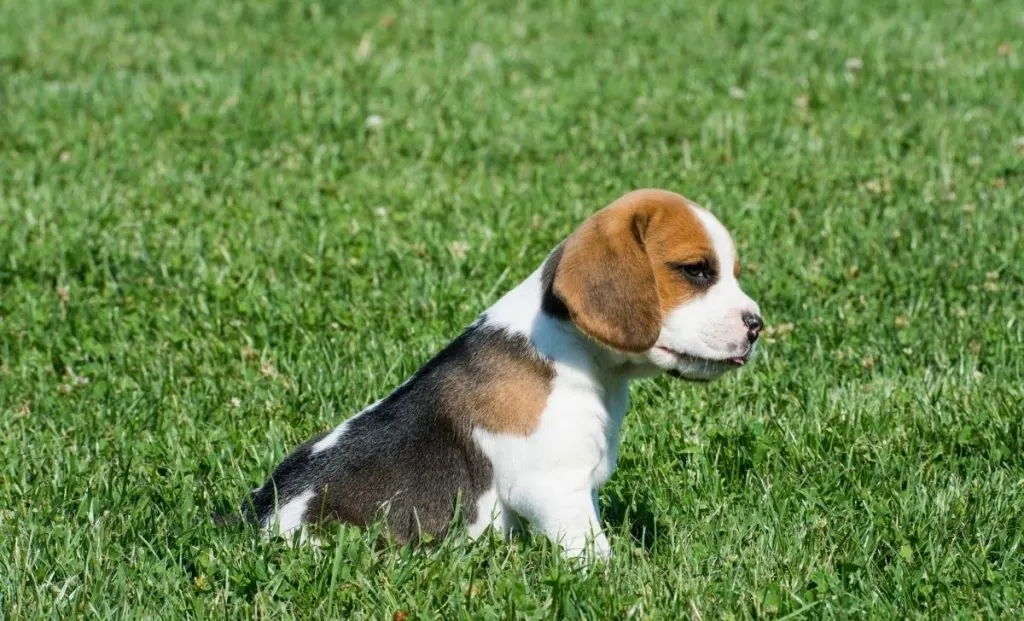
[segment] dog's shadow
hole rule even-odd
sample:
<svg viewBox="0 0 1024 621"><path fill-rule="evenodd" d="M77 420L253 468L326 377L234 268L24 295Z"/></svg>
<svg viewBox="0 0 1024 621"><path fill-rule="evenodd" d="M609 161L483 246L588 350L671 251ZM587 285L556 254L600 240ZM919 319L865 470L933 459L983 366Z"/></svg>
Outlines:
<svg viewBox="0 0 1024 621"><path fill-rule="evenodd" d="M639 492L631 498L625 498L618 492L611 492L605 501L600 503L601 517L609 531L621 533L628 532L636 544L642 546L647 552L651 552L654 548L658 538L665 530L664 524L660 523L651 508L652 503L647 492Z"/></svg>

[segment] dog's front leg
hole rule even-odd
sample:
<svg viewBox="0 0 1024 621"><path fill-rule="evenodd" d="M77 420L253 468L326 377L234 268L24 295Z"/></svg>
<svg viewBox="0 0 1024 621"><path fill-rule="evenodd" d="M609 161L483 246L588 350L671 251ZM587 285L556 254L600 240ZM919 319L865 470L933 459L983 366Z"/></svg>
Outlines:
<svg viewBox="0 0 1024 621"><path fill-rule="evenodd" d="M534 503L532 520L535 526L551 539L561 545L566 556L577 558L585 557L591 550L596 558L607 559L611 554L610 544L599 523L593 492L588 490L563 494L546 494L545 502Z"/></svg>

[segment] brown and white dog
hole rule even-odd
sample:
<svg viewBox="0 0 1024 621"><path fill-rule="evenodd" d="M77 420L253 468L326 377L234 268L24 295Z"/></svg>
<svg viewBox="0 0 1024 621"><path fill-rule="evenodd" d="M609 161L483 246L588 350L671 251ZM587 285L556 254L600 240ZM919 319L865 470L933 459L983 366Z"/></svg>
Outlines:
<svg viewBox="0 0 1024 621"><path fill-rule="evenodd" d="M575 556L592 546L596 555L607 556L611 548L600 527L596 491L614 471L630 379L666 371L682 379L708 381L744 364L751 356L762 325L758 305L740 289L738 255L728 232L713 215L678 194L660 190L641 190L626 194L588 219L548 256L540 268L495 303L447 347L395 391L334 429L301 445L278 466L267 483L255 490L245 511L264 528L287 532L327 518L364 526L381 515L398 540L447 533L460 503L472 538L493 526L507 534L516 516L524 518Z"/></svg>

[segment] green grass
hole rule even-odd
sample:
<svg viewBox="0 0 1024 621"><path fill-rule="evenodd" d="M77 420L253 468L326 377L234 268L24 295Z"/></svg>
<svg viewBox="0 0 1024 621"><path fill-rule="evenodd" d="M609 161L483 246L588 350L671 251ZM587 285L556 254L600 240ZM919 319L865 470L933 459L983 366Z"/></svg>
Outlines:
<svg viewBox="0 0 1024 621"><path fill-rule="evenodd" d="M689 2L428 3L310 2L0 0L0 618L259 616L265 618L491 618L963 617L1024 616L1024 7L1010 0L951 1ZM775 327L755 365L714 385L698 386L661 378L635 384L617 472L600 494L616 557L606 569L586 571L566 563L542 537L398 548L354 528L332 528L320 548L294 546L210 523L210 514L233 508L297 442L334 425L395 386L536 265L583 218L627 190L645 185L673 188L710 207L732 229L747 268L742 281Z"/></svg>

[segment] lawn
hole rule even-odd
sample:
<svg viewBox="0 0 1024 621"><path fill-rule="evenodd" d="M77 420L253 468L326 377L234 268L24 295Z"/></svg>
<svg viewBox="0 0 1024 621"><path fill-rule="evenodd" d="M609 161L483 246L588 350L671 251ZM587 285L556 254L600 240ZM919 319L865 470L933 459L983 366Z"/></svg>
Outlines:
<svg viewBox="0 0 1024 621"><path fill-rule="evenodd" d="M1024 603L1024 6L1008 1L630 2L429 3L73 0L0 1L0 618L154 618L217 617L394 619L864 617L1022 617ZM713 210L735 235L744 265L743 285L760 303L771 328L754 364L716 384L695 386L666 377L635 383L617 472L599 495L615 556L609 566L587 570L564 561L544 538L446 540L408 549L349 527L329 527L319 548L261 539L250 529L214 525L211 514L233 509L295 444L340 422L397 385L537 264L584 217L631 188L674 188Z"/></svg>

